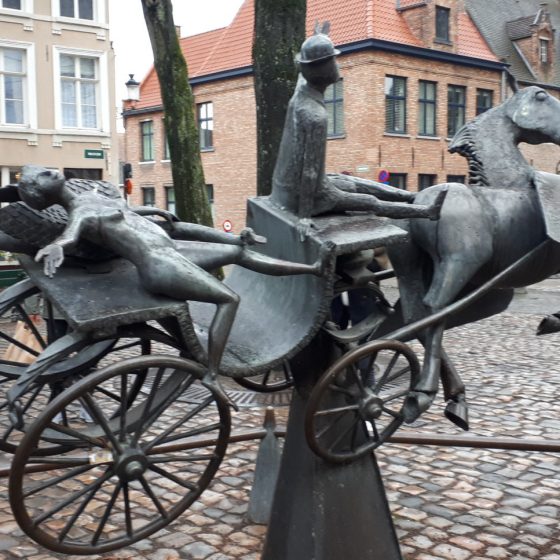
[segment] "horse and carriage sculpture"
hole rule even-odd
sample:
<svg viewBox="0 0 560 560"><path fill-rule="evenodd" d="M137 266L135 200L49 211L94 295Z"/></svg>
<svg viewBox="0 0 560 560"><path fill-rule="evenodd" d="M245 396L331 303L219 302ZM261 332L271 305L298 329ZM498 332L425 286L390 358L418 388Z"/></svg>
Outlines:
<svg viewBox="0 0 560 560"><path fill-rule="evenodd" d="M0 317L16 314L27 326L39 349L0 330L0 337L34 356L32 364L0 359L0 379L5 390L0 405L0 450L14 454L10 477L10 500L17 523L33 540L54 551L71 554L103 553L136 542L163 528L188 509L210 483L226 452L231 427L230 402L217 376L228 376L257 391L284 388L292 384L307 398L303 423L307 445L324 461L344 466L360 459L384 443L405 422L414 422L432 403L442 380L448 419L468 430L465 387L442 345L443 330L505 310L515 287L536 282L560 270L560 240L557 216L560 184L556 177L533 170L519 154L518 142L560 144L560 102L539 87L528 87L469 123L453 138L451 149L469 158L469 186L455 184L435 185L415 195L413 207L435 214L394 221L367 212L299 213L266 197L248 200L248 229L237 238L178 221L161 210L129 208L109 183L64 179L55 172L31 166L24 168L22 179L9 205L0 210L1 248L18 251L28 278L0 294ZM338 293L359 288L368 290L371 313L357 324L341 330L330 318L331 302ZM395 307L388 304L378 284L391 273L373 273L366 268L373 249L386 247L399 283L400 298ZM361 195L368 183L339 176L323 177L347 196ZM323 40L299 59L312 86L314 68L304 56L330 46ZM31 318L28 304L41 296L42 328ZM224 284L205 271L233 263ZM417 338L425 348L423 363L405 342ZM270 372L284 367L285 379L275 380ZM408 203L396 192L398 209ZM378 198L391 196L381 189Z"/></svg>

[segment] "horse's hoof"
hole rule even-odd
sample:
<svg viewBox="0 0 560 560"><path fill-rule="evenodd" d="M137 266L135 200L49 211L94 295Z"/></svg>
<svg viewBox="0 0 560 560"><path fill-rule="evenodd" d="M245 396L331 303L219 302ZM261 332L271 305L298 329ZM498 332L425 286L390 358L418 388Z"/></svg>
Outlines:
<svg viewBox="0 0 560 560"><path fill-rule="evenodd" d="M450 400L447 404L444 413L447 419L465 431L469 431L468 412L468 406L464 400L456 401Z"/></svg>
<svg viewBox="0 0 560 560"><path fill-rule="evenodd" d="M410 424L419 418L421 414L429 409L436 395L422 392L414 391L409 393L404 402L403 409L403 417L405 423Z"/></svg>

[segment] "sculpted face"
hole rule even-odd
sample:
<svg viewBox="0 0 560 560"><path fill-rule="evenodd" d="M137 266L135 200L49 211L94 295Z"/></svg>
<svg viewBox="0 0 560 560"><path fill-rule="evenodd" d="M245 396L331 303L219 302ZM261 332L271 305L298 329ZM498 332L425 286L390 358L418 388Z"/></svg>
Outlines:
<svg viewBox="0 0 560 560"><path fill-rule="evenodd" d="M50 206L59 202L58 198L65 181L64 177L60 172L33 165L27 165L23 167L20 180L18 185L18 189L21 200L31 207L37 210L42 210Z"/></svg>

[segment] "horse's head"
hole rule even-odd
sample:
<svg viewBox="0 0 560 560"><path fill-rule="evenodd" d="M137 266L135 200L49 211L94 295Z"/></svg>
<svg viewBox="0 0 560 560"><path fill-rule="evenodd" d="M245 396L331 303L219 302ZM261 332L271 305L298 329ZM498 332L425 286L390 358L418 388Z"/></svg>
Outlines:
<svg viewBox="0 0 560 560"><path fill-rule="evenodd" d="M504 105L508 115L519 130L517 137L518 142L526 142L530 144L538 144L550 142L560 145L560 101L538 86L530 86L516 92Z"/></svg>

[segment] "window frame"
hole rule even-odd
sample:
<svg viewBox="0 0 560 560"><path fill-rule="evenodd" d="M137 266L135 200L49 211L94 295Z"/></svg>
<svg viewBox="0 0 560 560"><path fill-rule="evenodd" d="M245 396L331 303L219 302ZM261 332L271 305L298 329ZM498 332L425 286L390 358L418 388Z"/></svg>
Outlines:
<svg viewBox="0 0 560 560"><path fill-rule="evenodd" d="M329 116L328 120L327 137L332 138L341 137L345 135L344 102L344 89L343 80L341 79L333 84L329 85L325 91L324 98L325 105ZM332 118L328 108L332 108ZM339 91L340 95L337 95L337 88Z"/></svg>
<svg viewBox="0 0 560 560"><path fill-rule="evenodd" d="M424 190L424 189L434 185L437 184L437 174L418 174L418 191L420 191ZM426 181L430 184L424 185L423 184L423 179L428 177L432 178Z"/></svg>
<svg viewBox="0 0 560 560"><path fill-rule="evenodd" d="M166 210L176 215L176 200L174 186L172 185L164 185L165 196L165 200ZM172 196L169 195L172 193Z"/></svg>
<svg viewBox="0 0 560 560"><path fill-rule="evenodd" d="M70 0L73 5L73 15L63 15L62 12L61 0L56 0L53 4L55 5L56 15L58 17L68 20L83 22L99 22L99 6L102 2L98 0L91 0L91 4L92 18L85 18L79 17L80 13L80 0Z"/></svg>
<svg viewBox="0 0 560 560"><path fill-rule="evenodd" d="M210 151L214 150L214 109L212 101L204 101L196 104L197 127L199 132L199 145L200 151ZM206 107L205 115L202 115L202 109ZM211 114L209 117L207 108L211 108ZM209 143L205 143L208 139L209 136ZM210 128L206 126L210 124Z"/></svg>
<svg viewBox="0 0 560 560"><path fill-rule="evenodd" d="M446 182L449 183L456 183L467 184L467 176L465 175L460 175L448 174L446 177Z"/></svg>
<svg viewBox="0 0 560 560"><path fill-rule="evenodd" d="M5 115L6 111L4 91L4 70L0 72L1 76L0 81L0 103L3 105L0 108L0 126L6 129L12 128L17 129L35 129L38 127L37 116L37 102L36 81L33 77L36 75L35 48L33 44L24 42L8 40L0 40L0 51L6 49L19 50L23 52L24 56L24 68L22 84L23 106L23 123L9 123L5 122Z"/></svg>
<svg viewBox="0 0 560 560"><path fill-rule="evenodd" d="M452 138L465 123L466 120L467 86L448 84L447 115L447 137ZM453 89L453 93L462 92L463 96L463 101L460 103L450 100L450 96ZM452 119L451 120L452 115L458 116L462 112L462 123L458 125L454 121L454 128L451 127Z"/></svg>
<svg viewBox="0 0 560 560"><path fill-rule="evenodd" d="M407 78L402 76L390 75L386 75L384 84L385 98L385 132L391 134L407 134ZM388 93L388 80L400 80L404 85L404 95L397 95ZM403 130L400 130L394 127L396 111L397 102L400 106L402 102L403 114ZM393 129L389 127L389 112L391 113L393 125ZM394 82L390 89L394 91ZM389 111L391 104L392 105L391 111Z"/></svg>
<svg viewBox="0 0 560 560"><path fill-rule="evenodd" d="M167 162L171 160L169 148L169 145L167 137L167 132L165 126L164 119L162 119L161 122L162 139L163 149L162 160L163 162Z"/></svg>
<svg viewBox="0 0 560 560"><path fill-rule="evenodd" d="M153 207L157 207L156 204L156 197L155 186L151 185L147 185L145 186L141 186L142 198L142 205L144 206ZM149 203L147 200L147 193L151 193L151 195L153 199L153 203Z"/></svg>
<svg viewBox="0 0 560 560"><path fill-rule="evenodd" d="M550 43L549 39L545 38L539 37L539 62L542 64L548 64L550 61L550 53L549 49L550 47Z"/></svg>
<svg viewBox="0 0 560 560"><path fill-rule="evenodd" d="M450 35L450 12L451 12L450 8L443 6L435 5L435 29L434 31L435 41L448 44L451 44ZM442 25L441 15L445 15L445 20L443 26ZM443 30L443 34L441 33Z"/></svg>
<svg viewBox="0 0 560 560"><path fill-rule="evenodd" d="M419 80L418 85L418 135L423 136L433 137L437 136L437 82L426 80ZM428 106L433 106L433 133L426 132L427 111L426 110ZM430 85L434 87L434 96L432 100L427 97L421 97L422 91L422 85ZM427 95L425 91L423 95Z"/></svg>
<svg viewBox="0 0 560 560"><path fill-rule="evenodd" d="M476 88L476 107L475 111L477 116L487 111L493 107L494 90L492 90L481 88ZM480 102L481 98L486 94L489 94L490 106L482 105Z"/></svg>
<svg viewBox="0 0 560 560"><path fill-rule="evenodd" d="M391 172L389 175L389 179L388 184L396 188L404 190L408 190L408 173L400 173L396 172L396 173ZM394 183L400 183L401 181L393 181L397 178L402 180L402 185Z"/></svg>
<svg viewBox="0 0 560 560"><path fill-rule="evenodd" d="M155 140L154 121L150 119L139 121L140 145L140 155L139 159L140 163L151 163L155 162ZM147 134L145 130L146 125L151 125L151 130ZM146 139L149 143L149 150L146 150ZM146 157L147 154L152 157Z"/></svg>
<svg viewBox="0 0 560 560"><path fill-rule="evenodd" d="M55 94L54 98L55 108L55 128L71 133L78 132L83 135L90 135L109 134L112 121L110 112L107 52L66 47L55 45L53 48L53 71L55 78ZM96 103L96 109L97 125L95 128L71 127L63 126L62 105L61 72L60 59L62 55L95 59L97 72Z"/></svg>

